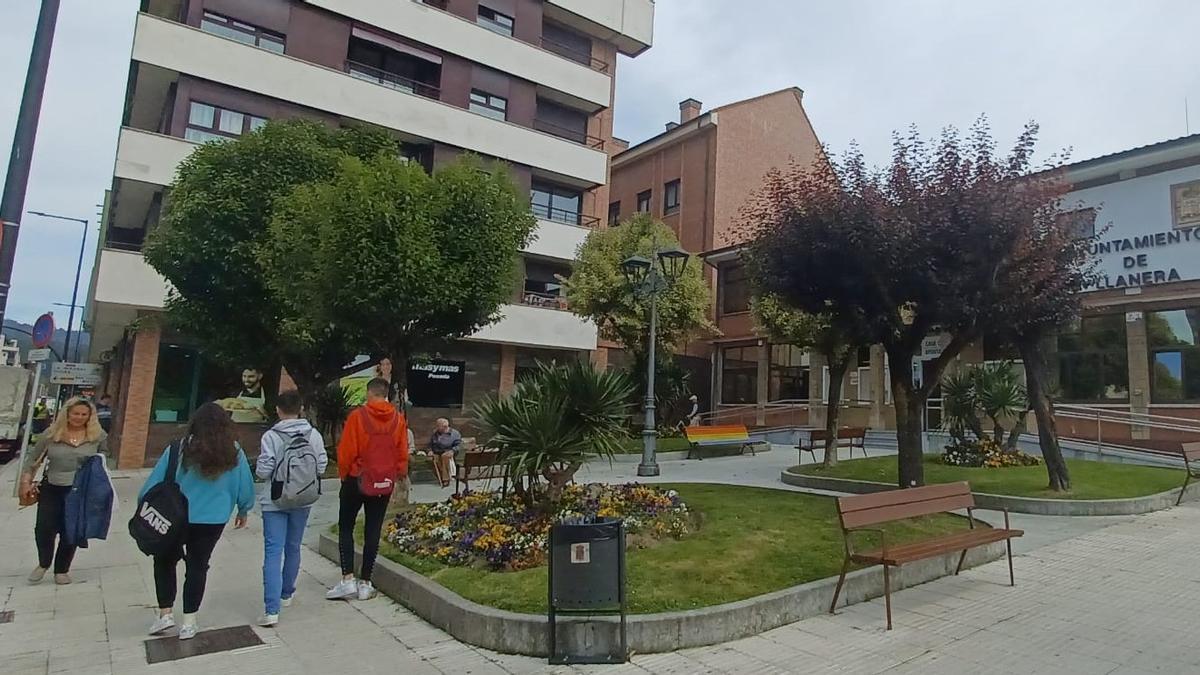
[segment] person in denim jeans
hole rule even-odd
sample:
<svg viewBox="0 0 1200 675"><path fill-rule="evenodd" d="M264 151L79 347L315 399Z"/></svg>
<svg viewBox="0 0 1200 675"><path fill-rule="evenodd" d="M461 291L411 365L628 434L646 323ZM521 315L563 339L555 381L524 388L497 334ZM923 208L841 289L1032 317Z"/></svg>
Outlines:
<svg viewBox="0 0 1200 675"><path fill-rule="evenodd" d="M300 417L302 405L301 397L296 390L280 392L276 401L276 412L280 420L263 435L256 467L256 476L267 481L260 491L258 499L262 510L264 543L263 583L264 587L264 615L258 619L258 625L266 627L277 625L281 608L290 606L294 593L300 565L301 544L311 507L282 510L275 506L270 497L270 482L279 456L295 435L306 435L318 458L318 470L322 473L326 470L328 460L321 434L306 420Z"/></svg>

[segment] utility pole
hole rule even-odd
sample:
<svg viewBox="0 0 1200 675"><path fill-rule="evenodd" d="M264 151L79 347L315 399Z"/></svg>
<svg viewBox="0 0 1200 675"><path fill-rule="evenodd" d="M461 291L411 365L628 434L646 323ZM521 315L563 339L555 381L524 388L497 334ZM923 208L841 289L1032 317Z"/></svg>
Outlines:
<svg viewBox="0 0 1200 675"><path fill-rule="evenodd" d="M47 75L60 0L43 0L35 32L21 104L18 115L8 169L0 205L0 221L2 228L0 235L0 326L5 317L25 197Z"/></svg>

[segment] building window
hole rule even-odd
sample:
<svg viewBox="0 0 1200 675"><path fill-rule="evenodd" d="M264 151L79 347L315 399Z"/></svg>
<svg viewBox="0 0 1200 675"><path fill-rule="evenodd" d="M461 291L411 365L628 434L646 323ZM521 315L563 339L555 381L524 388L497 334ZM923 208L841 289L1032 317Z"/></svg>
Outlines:
<svg viewBox="0 0 1200 675"><path fill-rule="evenodd" d="M642 192L637 195L637 212L642 213L649 213L651 208L652 191L648 190Z"/></svg>
<svg viewBox="0 0 1200 675"><path fill-rule="evenodd" d="M1090 239L1096 236L1095 225L1097 210L1089 207L1061 213L1056 216L1058 224L1073 232L1075 239Z"/></svg>
<svg viewBox="0 0 1200 675"><path fill-rule="evenodd" d="M535 216L542 219L573 225L580 225L582 221L581 211L582 199L582 192L578 190L541 183L533 183L531 190L531 207Z"/></svg>
<svg viewBox="0 0 1200 675"><path fill-rule="evenodd" d="M513 36L514 32L514 19L511 17L487 7L480 5L478 9L477 23L482 26L496 33L509 36Z"/></svg>
<svg viewBox="0 0 1200 675"><path fill-rule="evenodd" d="M678 211L680 204L680 180L675 180L665 184L664 189L664 206L663 210L664 214L670 214Z"/></svg>
<svg viewBox="0 0 1200 675"><path fill-rule="evenodd" d="M610 226L614 226L618 225L620 217L621 203L620 201L616 201L609 204L608 213L608 223Z"/></svg>
<svg viewBox="0 0 1200 675"><path fill-rule="evenodd" d="M1200 401L1200 308L1146 313L1147 338L1150 352L1152 403L1175 403Z"/></svg>
<svg viewBox="0 0 1200 675"><path fill-rule="evenodd" d="M758 346L750 345L738 347L728 347L722 350L722 404L736 404L757 403Z"/></svg>
<svg viewBox="0 0 1200 675"><path fill-rule="evenodd" d="M773 401L788 400L807 400L809 396L809 370L803 350L791 345L778 344L771 346L770 365L769 400Z"/></svg>
<svg viewBox="0 0 1200 675"><path fill-rule="evenodd" d="M720 284L719 295L721 314L725 315L745 312L749 311L750 296L749 287L744 266L737 264L730 264L720 268Z"/></svg>
<svg viewBox="0 0 1200 675"><path fill-rule="evenodd" d="M507 99L478 90L472 90L470 96L470 102L469 109L473 112L502 121L507 120Z"/></svg>
<svg viewBox="0 0 1200 675"><path fill-rule="evenodd" d="M268 121L264 118L193 101L190 105L188 119L184 136L188 140L199 143L224 140L236 137L259 128Z"/></svg>
<svg viewBox="0 0 1200 675"><path fill-rule="evenodd" d="M1125 320L1121 313L1094 317L1086 317L1058 336L1059 387L1062 392L1062 400L1069 402L1110 402L1127 400L1129 395L1128 380L1128 359Z"/></svg>
<svg viewBox="0 0 1200 675"><path fill-rule="evenodd" d="M285 35L266 30L253 25L244 23L222 15L205 11L201 23L201 29L207 32L278 53L283 53L285 49Z"/></svg>

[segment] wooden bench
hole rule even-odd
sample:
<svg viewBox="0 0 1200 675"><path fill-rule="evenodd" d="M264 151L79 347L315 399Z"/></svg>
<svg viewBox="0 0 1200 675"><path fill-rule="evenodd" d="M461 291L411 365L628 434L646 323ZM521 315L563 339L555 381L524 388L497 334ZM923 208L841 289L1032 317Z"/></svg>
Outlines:
<svg viewBox="0 0 1200 675"><path fill-rule="evenodd" d="M976 528L973 513L975 506L968 482L959 482L838 498L838 508L844 539L846 556L830 608L833 614L851 562L883 566L884 590L888 631L892 628L889 569L907 563L961 551L955 573L959 573L969 549L1001 541L1006 543L1011 586L1016 584L1013 574L1011 539L1024 535L1023 531L1010 528L1008 511L1004 510L1004 528ZM970 529L889 546L885 532L872 526L960 509L967 509ZM870 533L878 536L879 549L857 551L852 544L853 534Z"/></svg>
<svg viewBox="0 0 1200 675"><path fill-rule="evenodd" d="M501 461L501 453L497 450L471 450L461 453L461 458L456 458L457 465L455 476L455 494L460 495L468 489L471 481L490 481L494 479L502 479L502 494L506 494L509 478L507 465Z"/></svg>
<svg viewBox="0 0 1200 675"><path fill-rule="evenodd" d="M837 448L849 446L850 450L850 458L853 459L853 452L855 448L861 449L864 457L869 457L865 448L865 439L868 429L864 427L842 427L837 430ZM829 435L825 429L814 429L809 432L807 440L802 439L797 446L798 452L798 463L802 463L802 454L805 450L811 454L814 464L817 461L815 451L819 446L823 450Z"/></svg>
<svg viewBox="0 0 1200 675"><path fill-rule="evenodd" d="M687 459L693 458L702 459L698 453L701 447L733 446L740 445L742 455L749 448L753 456L757 456L754 446L765 441L754 441L749 438L747 426L741 425L722 425L720 426L696 426L684 428L685 437L690 445Z"/></svg>
<svg viewBox="0 0 1200 675"><path fill-rule="evenodd" d="M1200 442L1194 442L1190 443L1183 443L1181 447L1181 452L1185 465L1185 479L1180 493L1176 503L1177 507L1180 504L1190 482L1194 478L1200 478L1200 467L1194 468L1191 462L1200 460Z"/></svg>

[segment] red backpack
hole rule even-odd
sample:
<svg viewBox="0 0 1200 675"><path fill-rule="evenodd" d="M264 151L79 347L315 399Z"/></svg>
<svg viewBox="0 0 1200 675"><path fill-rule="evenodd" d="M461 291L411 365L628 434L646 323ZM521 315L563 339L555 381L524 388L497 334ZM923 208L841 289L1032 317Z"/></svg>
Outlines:
<svg viewBox="0 0 1200 675"><path fill-rule="evenodd" d="M397 475L397 467L395 443L395 434L400 421L400 415L396 414L391 425L385 429L378 428L367 411L363 410L360 416L368 437L367 446L360 452L359 459L361 470L358 480L360 493L364 496L375 497L392 495Z"/></svg>

